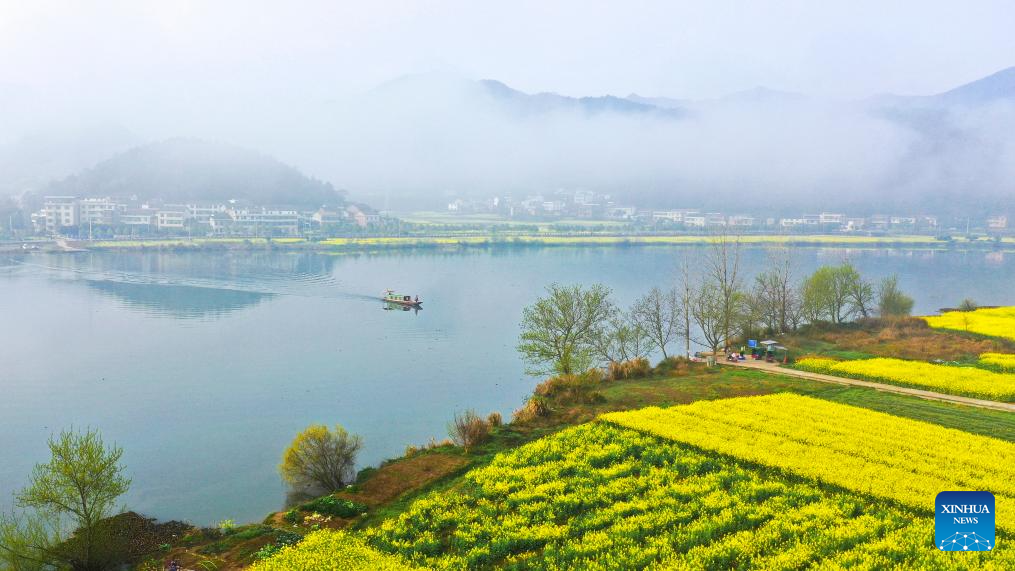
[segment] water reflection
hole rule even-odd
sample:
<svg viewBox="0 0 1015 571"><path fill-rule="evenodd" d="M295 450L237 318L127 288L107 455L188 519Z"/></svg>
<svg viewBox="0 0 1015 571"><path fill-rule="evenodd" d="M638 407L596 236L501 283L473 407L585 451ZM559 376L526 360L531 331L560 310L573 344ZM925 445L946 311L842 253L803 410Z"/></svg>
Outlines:
<svg viewBox="0 0 1015 571"><path fill-rule="evenodd" d="M198 318L203 319L218 318L239 310L255 305L275 296L271 294L248 291L178 285L169 285L108 281L84 280L88 286L104 295L117 299L130 309L135 309L151 315L188 319Z"/></svg>

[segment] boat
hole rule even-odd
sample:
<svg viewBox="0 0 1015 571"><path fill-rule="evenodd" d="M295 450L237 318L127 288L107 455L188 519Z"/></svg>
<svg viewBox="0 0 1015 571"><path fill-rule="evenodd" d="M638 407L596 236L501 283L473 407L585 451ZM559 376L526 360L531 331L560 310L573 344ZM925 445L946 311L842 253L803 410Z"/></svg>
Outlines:
<svg viewBox="0 0 1015 571"><path fill-rule="evenodd" d="M408 308L421 308L422 302L420 301L418 296L403 295L389 289L385 293L383 297L381 298L383 302L399 305Z"/></svg>

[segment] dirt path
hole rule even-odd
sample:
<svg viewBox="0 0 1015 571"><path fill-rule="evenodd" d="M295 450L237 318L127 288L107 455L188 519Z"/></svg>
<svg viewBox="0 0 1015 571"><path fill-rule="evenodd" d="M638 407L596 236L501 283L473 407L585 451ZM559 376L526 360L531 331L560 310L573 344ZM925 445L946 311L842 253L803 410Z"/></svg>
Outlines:
<svg viewBox="0 0 1015 571"><path fill-rule="evenodd" d="M730 366L734 366L761 371L769 373L796 377L823 382L871 388L881 391L914 396L921 398L1009 412L1015 412L1015 404L992 401L940 393L919 389L904 387L881 383L860 380L779 367L778 364L754 361L728 362L724 361L719 364Z"/></svg>

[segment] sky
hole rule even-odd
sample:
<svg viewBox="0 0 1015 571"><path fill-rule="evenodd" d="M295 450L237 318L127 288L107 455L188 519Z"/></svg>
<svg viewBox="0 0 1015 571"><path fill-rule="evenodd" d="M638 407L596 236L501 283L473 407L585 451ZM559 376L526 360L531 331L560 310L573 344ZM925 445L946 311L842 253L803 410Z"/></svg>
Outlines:
<svg viewBox="0 0 1015 571"><path fill-rule="evenodd" d="M20 195L91 166L130 147L175 137L203 138L264 152L368 201L387 204L391 196L422 197L430 208L458 195L525 194L583 187L674 206L694 206L705 197L724 202L746 193L797 202L846 197L860 205L890 197L921 205L932 192L947 202L977 191L984 205L1015 194L1015 95L975 109L953 108L933 114L884 110L878 94L932 95L1015 66L1015 1L846 1L502 1L175 0L171 1L0 0L0 194ZM495 79L526 93L553 92L574 97L633 94L693 101L681 121L612 113L582 115L564 108L526 118L475 88L477 79ZM789 102L719 97L759 87L807 95Z"/></svg>
<svg viewBox="0 0 1015 571"><path fill-rule="evenodd" d="M153 82L198 85L227 83L253 89L284 83L310 95L362 90L402 75L443 70L476 78L495 78L526 92L553 91L569 95L638 94L682 98L711 98L761 85L819 96L855 98L881 93L932 94L1015 64L1015 3L1003 1L820 1L739 2L720 0L689 2L619 1L363 1L296 0L283 2L254 0L175 1L1 0L0 9L0 82L39 89L68 90L84 98L142 92Z"/></svg>

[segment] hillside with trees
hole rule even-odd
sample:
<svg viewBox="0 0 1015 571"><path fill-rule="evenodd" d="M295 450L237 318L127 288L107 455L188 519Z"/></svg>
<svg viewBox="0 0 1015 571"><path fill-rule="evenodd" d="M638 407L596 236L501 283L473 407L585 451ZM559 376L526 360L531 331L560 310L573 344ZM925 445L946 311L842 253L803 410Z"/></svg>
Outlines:
<svg viewBox="0 0 1015 571"><path fill-rule="evenodd" d="M178 138L133 148L100 163L94 167L45 187L44 194L104 197L109 196L159 199L172 203L224 201L232 199L247 200L255 204L286 205L317 207L322 205L335 206L344 204L344 192L337 190L329 183L308 177L300 171L269 156L231 145L195 139Z"/></svg>

